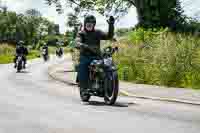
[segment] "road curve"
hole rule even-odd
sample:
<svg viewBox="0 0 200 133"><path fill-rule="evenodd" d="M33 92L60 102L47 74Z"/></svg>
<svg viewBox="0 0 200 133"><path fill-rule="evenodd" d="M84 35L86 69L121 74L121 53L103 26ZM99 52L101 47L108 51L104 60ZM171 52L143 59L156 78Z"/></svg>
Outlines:
<svg viewBox="0 0 200 133"><path fill-rule="evenodd" d="M90 104L82 104L80 101L77 88L69 86L60 82L52 80L48 75L47 70L50 65L58 64L64 60L55 58L57 57L52 57L50 61L45 64L42 59L38 59L28 62L27 70L21 73L16 73L16 71L13 67L13 65L0 65L0 133L80 133L138 133L199 133L200 129L200 106L196 106L163 102L147 100L122 97L119 98L115 106L106 106L101 98L92 98Z"/></svg>

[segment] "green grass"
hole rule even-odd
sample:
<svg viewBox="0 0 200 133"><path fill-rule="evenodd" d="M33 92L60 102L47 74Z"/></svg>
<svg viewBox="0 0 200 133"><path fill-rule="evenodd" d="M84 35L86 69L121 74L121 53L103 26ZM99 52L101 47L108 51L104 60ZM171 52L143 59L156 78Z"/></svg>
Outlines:
<svg viewBox="0 0 200 133"><path fill-rule="evenodd" d="M4 64L9 63L13 61L13 57L15 49L14 47L8 44L0 44L0 64Z"/></svg>
<svg viewBox="0 0 200 133"><path fill-rule="evenodd" d="M13 62L13 56L7 55L0 55L0 64L5 64Z"/></svg>
<svg viewBox="0 0 200 133"><path fill-rule="evenodd" d="M11 45L7 44L3 43L5 44L0 44L0 55L14 55L15 49L15 47Z"/></svg>
<svg viewBox="0 0 200 133"><path fill-rule="evenodd" d="M51 54L55 54L56 53L56 49L58 48L51 46L49 48L49 53ZM64 53L68 53L69 52L70 48L67 47L63 47Z"/></svg>
<svg viewBox="0 0 200 133"><path fill-rule="evenodd" d="M12 63L14 58L15 52L15 47L11 45L7 44L0 44L0 64L3 64ZM38 50L31 50L29 53L29 55L27 57L29 60L32 59L38 58L40 54Z"/></svg>
<svg viewBox="0 0 200 133"><path fill-rule="evenodd" d="M14 58L14 56L12 55L0 55L0 64L5 64L12 63ZM27 57L28 60L34 59L39 57L39 53L40 52L36 51L32 50L34 51L30 51L29 55Z"/></svg>
<svg viewBox="0 0 200 133"><path fill-rule="evenodd" d="M40 56L40 52L37 50L31 50L28 55L27 57L29 60L32 59L39 58Z"/></svg>
<svg viewBox="0 0 200 133"><path fill-rule="evenodd" d="M166 30L162 30L154 32L150 31L145 31L139 28L139 30L131 32L127 38L123 40L118 43L120 49L119 53L114 56L118 65L119 71L119 77L121 80L125 80L136 83L159 85L173 87L182 87L189 88L200 89L200 38L193 36L189 35L179 34L172 33Z"/></svg>

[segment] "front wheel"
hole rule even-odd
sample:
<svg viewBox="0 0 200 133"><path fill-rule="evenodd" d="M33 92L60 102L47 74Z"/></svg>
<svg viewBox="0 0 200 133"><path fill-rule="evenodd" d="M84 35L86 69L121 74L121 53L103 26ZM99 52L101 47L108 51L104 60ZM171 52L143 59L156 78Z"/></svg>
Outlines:
<svg viewBox="0 0 200 133"><path fill-rule="evenodd" d="M88 102L91 96L90 95L86 93L84 89L80 88L80 97L83 102Z"/></svg>
<svg viewBox="0 0 200 133"><path fill-rule="evenodd" d="M43 55L44 61L48 61L48 55L44 55L44 57Z"/></svg>
<svg viewBox="0 0 200 133"><path fill-rule="evenodd" d="M17 72L20 72L22 68L22 61L18 61L17 64Z"/></svg>
<svg viewBox="0 0 200 133"><path fill-rule="evenodd" d="M107 78L105 80L104 84L105 94L104 99L105 103L109 105L113 105L116 101L118 95L119 87L119 83L118 76L117 72L110 72L112 73L108 74Z"/></svg>
<svg viewBox="0 0 200 133"><path fill-rule="evenodd" d="M17 70L17 72L20 72L21 70L22 69L18 67Z"/></svg>

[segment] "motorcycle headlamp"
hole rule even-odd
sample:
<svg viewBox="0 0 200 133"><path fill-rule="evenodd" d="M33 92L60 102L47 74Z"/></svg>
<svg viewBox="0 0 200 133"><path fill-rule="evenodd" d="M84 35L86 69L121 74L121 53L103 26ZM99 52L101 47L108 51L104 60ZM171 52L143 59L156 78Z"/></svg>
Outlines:
<svg viewBox="0 0 200 133"><path fill-rule="evenodd" d="M107 67L108 66L112 65L112 57L104 59L104 63Z"/></svg>

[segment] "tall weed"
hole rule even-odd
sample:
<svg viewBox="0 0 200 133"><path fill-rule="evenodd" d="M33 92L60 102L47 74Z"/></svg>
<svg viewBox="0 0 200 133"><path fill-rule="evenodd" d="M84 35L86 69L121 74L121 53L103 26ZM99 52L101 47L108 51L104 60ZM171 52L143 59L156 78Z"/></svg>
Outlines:
<svg viewBox="0 0 200 133"><path fill-rule="evenodd" d="M165 29L161 29L160 31L145 31L141 29L137 31L131 32L128 37L129 43L119 44L120 50L118 54L114 56L118 64L120 78L124 79L125 75L125 71L128 71L127 79L125 80L131 81L137 83L141 83L159 85L178 87L183 87L200 88L200 38L194 37L190 35L186 35L178 33L177 34L169 32Z"/></svg>

